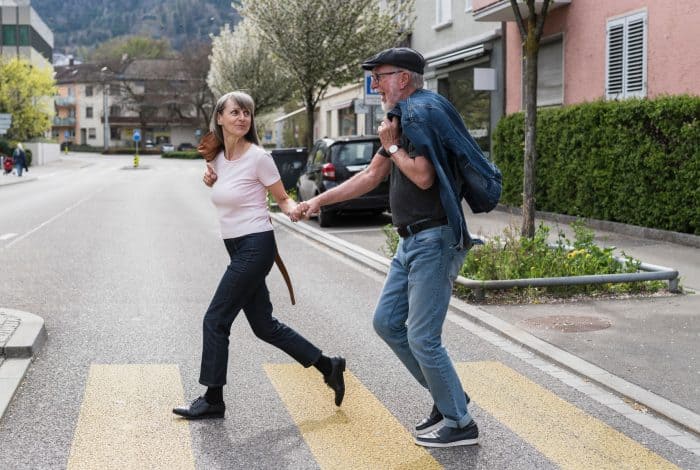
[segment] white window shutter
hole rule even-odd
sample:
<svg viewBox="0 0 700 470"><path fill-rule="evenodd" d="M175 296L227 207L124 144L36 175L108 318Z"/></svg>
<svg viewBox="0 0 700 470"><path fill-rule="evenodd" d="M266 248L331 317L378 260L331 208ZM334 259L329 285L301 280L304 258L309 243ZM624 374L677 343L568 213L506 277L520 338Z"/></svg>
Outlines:
<svg viewBox="0 0 700 470"><path fill-rule="evenodd" d="M606 98L611 99L635 97L645 97L647 89L646 64L646 57L647 53L646 46L647 24L646 12L642 12L634 15L609 21L607 25L606 52Z"/></svg>
<svg viewBox="0 0 700 470"><path fill-rule="evenodd" d="M624 20L608 22L607 33L606 77L606 98L611 99L618 98L623 91L624 87L623 82L624 76L623 72L624 62Z"/></svg>
<svg viewBox="0 0 700 470"><path fill-rule="evenodd" d="M629 97L633 96L640 97L646 96L646 42L645 38L646 34L646 18L642 15L634 17L630 17L627 22L626 59L626 78L625 76L626 87L625 94Z"/></svg>

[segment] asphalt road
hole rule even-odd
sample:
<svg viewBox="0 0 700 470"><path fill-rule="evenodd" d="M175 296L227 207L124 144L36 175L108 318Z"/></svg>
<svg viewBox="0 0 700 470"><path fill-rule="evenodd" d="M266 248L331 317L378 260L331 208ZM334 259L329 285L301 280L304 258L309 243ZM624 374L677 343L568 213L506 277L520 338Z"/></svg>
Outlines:
<svg viewBox="0 0 700 470"><path fill-rule="evenodd" d="M241 316L232 329L225 421L186 423L171 417L170 407L197 396L204 389L197 382L201 343L201 319L227 261L208 191L201 183L202 163L142 158L143 170L125 169L131 162L127 157L70 157L70 164L33 182L0 188L0 306L35 313L45 319L48 338L0 424L0 468L380 468L651 468L700 468L700 457L676 445L560 379L554 366L531 360L508 344L459 321L448 322L443 336L474 403L470 409L479 425L483 442L477 447L425 451L411 443L411 428L430 408L431 402L371 329L371 316L383 277L281 227L276 232L279 247L294 281L298 305L291 306L282 278L274 267L268 281L276 314L331 355L341 354L348 358L348 395L340 411L331 405L332 395L314 369L300 370L288 356L256 339Z"/></svg>

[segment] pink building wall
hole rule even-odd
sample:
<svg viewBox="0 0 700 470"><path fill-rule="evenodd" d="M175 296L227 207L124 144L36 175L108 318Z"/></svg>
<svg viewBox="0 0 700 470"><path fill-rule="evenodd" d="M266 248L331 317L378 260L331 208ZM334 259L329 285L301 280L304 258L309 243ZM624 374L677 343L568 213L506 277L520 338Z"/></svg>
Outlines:
<svg viewBox="0 0 700 470"><path fill-rule="evenodd" d="M605 94L606 29L608 20L642 11L647 11L647 97L652 98L664 94L686 94L700 95L700 54L697 48L700 43L700 0L617 0L613 1L597 0L572 0L570 4L550 11L545 26L543 38L563 33L564 63L564 105L601 99ZM514 22L509 22L506 27L506 114L522 110L521 79L521 43L518 28ZM489 4L495 2L480 0L479 4Z"/></svg>

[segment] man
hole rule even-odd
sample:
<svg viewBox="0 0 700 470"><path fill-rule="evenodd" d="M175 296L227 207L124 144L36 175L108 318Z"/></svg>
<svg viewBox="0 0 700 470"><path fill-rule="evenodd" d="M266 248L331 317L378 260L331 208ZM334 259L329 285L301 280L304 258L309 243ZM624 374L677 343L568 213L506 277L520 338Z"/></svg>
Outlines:
<svg viewBox="0 0 700 470"><path fill-rule="evenodd" d="M18 143L13 153L14 166L18 177L21 177L23 170L27 169L26 159L26 155L21 143Z"/></svg>
<svg viewBox="0 0 700 470"><path fill-rule="evenodd" d="M447 183L452 176L445 175L452 170L439 162L447 154L432 122L437 120L443 126L450 122L438 113L447 101L434 93L423 89L424 57L414 50L409 48L390 48L379 53L362 64L363 69L372 71L372 87L381 95L382 109L390 113L377 128L382 147L365 170L344 183L297 206L297 217L318 213L320 207L356 197L374 189L386 176L390 175L390 203L393 222L401 238L375 311L373 324L376 331L391 348L418 382L430 391L435 403L429 417L418 423L416 444L429 447L446 447L478 444L478 429L467 409L469 398L464 392L451 360L441 341L441 334L452 291L452 286L471 244L458 198ZM412 117L401 127L399 116Z"/></svg>

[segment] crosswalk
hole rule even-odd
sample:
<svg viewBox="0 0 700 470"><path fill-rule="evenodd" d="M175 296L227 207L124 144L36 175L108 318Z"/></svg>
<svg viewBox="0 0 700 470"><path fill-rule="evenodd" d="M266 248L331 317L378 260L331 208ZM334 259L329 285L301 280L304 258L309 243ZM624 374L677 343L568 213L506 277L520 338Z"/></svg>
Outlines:
<svg viewBox="0 0 700 470"><path fill-rule="evenodd" d="M179 366L170 364L93 364L90 369L80 413L71 448L67 469L146 468L195 469L189 423L171 414L172 405L184 402ZM679 468L644 446L500 362L457 362L456 367L463 383L468 384L473 403L543 455L554 466L564 469L672 469ZM414 436L349 369L346 373L346 396L342 407L336 408L328 398L329 392L313 368L305 369L297 364L265 364L264 370L319 467L323 469L438 469L444 467L431 452L414 444Z"/></svg>

